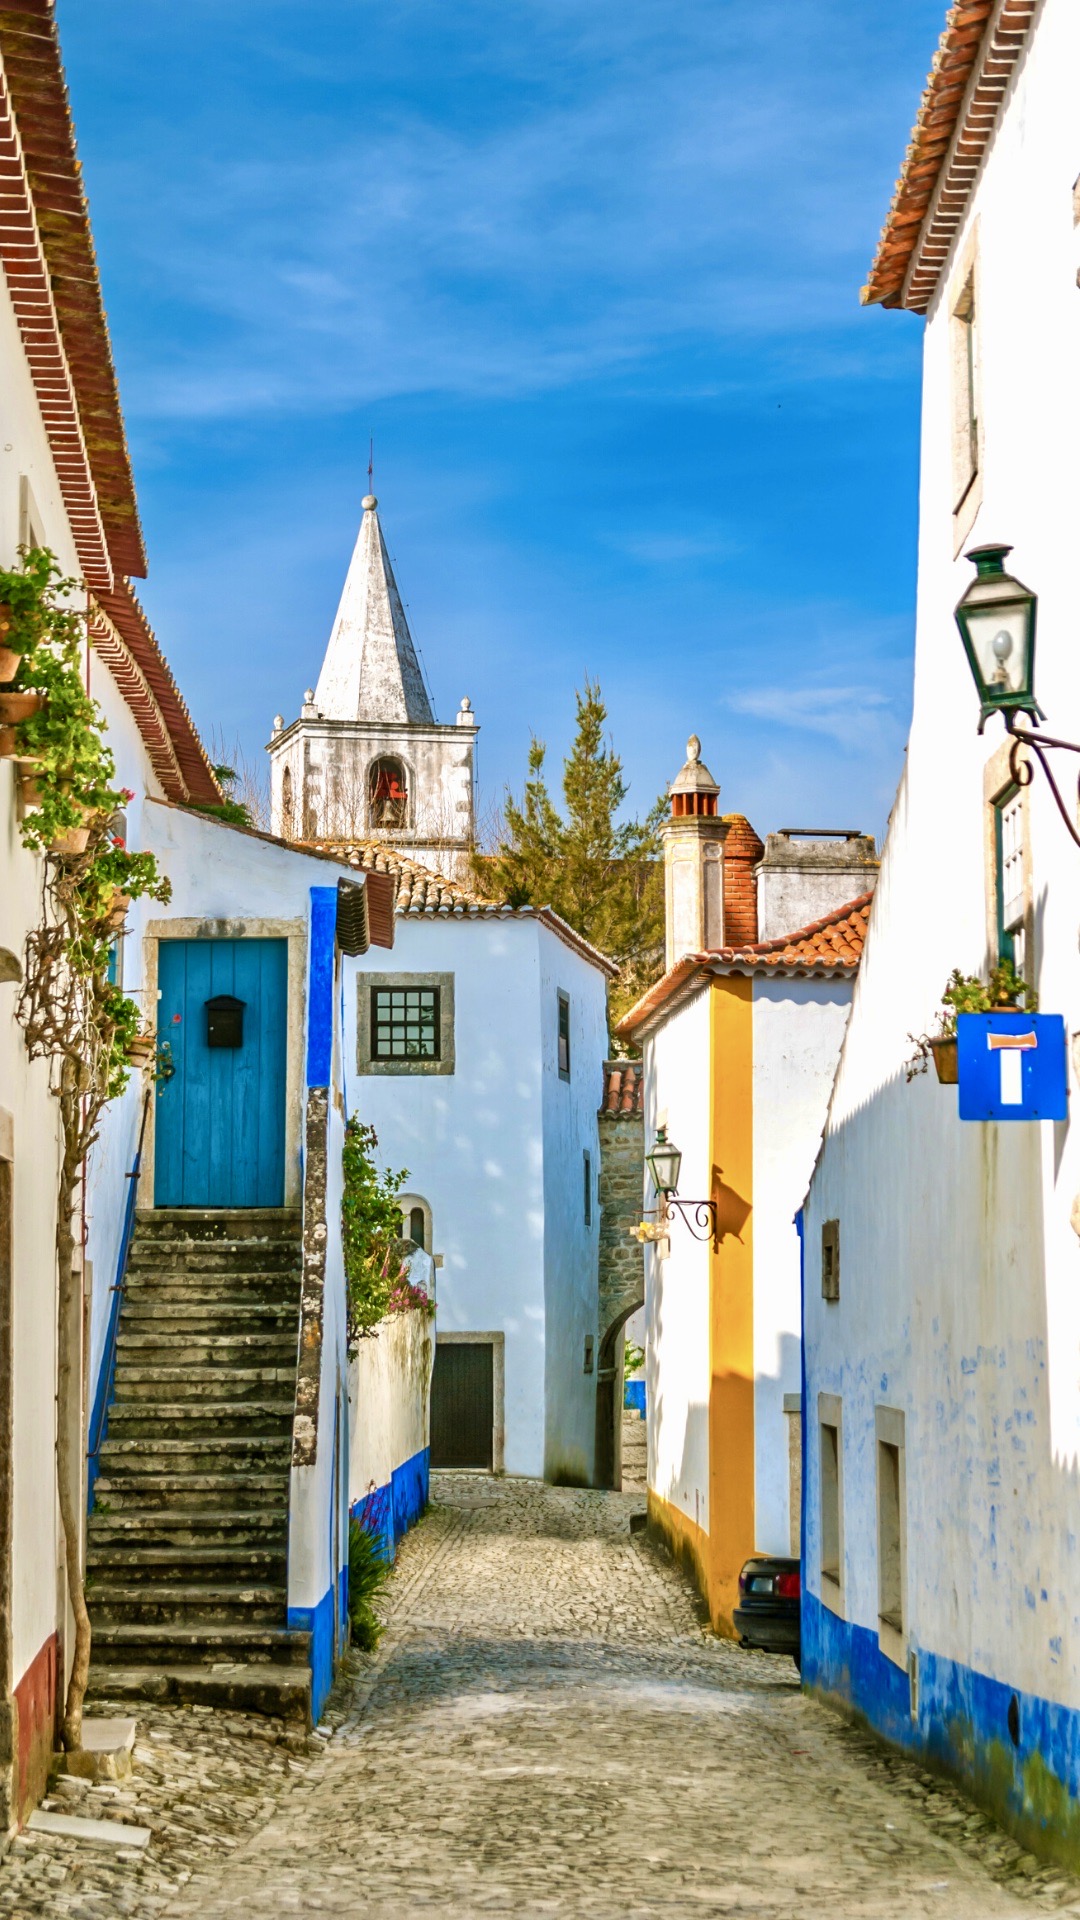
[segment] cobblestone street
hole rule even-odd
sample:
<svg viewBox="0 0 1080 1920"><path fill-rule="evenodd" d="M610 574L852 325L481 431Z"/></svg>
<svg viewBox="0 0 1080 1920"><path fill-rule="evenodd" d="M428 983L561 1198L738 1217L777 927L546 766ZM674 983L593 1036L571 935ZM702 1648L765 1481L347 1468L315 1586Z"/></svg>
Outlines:
<svg viewBox="0 0 1080 1920"><path fill-rule="evenodd" d="M136 1778L121 1791L75 1787L56 1806L148 1824L154 1837L142 1856L24 1834L0 1870L0 1913L99 1920L118 1913L174 1916L487 1914L592 1916L723 1915L961 1919L1080 1911L1080 1888L1025 1856L961 1798L802 1697L790 1661L745 1653L702 1634L692 1594L680 1572L628 1529L643 1497L547 1489L530 1483L438 1474L432 1511L401 1550L387 1632L376 1658L353 1661L318 1735L287 1745L282 1731L244 1718L152 1709L141 1722Z"/></svg>

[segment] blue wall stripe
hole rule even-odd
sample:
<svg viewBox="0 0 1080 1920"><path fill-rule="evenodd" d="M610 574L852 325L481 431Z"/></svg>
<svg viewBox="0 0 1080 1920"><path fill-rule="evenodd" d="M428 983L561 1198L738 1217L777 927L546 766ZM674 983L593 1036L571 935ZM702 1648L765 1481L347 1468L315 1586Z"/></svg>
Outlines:
<svg viewBox="0 0 1080 1920"><path fill-rule="evenodd" d="M307 1073L307 1086L312 1087L328 1087L330 1083L333 1029L333 986L337 901L337 886L310 888L311 911L309 966Z"/></svg>
<svg viewBox="0 0 1080 1920"><path fill-rule="evenodd" d="M428 1503L430 1480L430 1449L424 1448L392 1471L390 1482L373 1490L352 1505L350 1517L357 1520L371 1533L382 1540L386 1557L393 1560L397 1544L424 1512Z"/></svg>
<svg viewBox="0 0 1080 1920"><path fill-rule="evenodd" d="M806 1688L853 1714L890 1742L956 1778L1028 1847L1076 1866L1080 1858L1080 1712L999 1681L944 1656L916 1647L917 1711L912 1715L909 1676L880 1651L876 1632L841 1619L804 1588L802 1607L802 1674ZM1015 1698L1015 1741L1010 1728L1010 1706Z"/></svg>

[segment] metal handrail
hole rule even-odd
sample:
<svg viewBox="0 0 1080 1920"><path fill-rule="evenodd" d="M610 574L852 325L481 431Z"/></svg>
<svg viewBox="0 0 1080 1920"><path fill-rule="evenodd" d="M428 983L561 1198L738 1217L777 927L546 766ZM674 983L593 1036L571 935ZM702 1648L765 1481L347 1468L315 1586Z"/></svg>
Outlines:
<svg viewBox="0 0 1080 1920"><path fill-rule="evenodd" d="M97 1475L97 1462L107 1425L107 1418L114 1390L119 1322L126 1282L128 1261L134 1229L138 1184L149 1109L153 1090L151 1085L144 1093L137 1147L132 1169L124 1176L129 1184L115 1281L111 1289L110 1311L87 1452L88 1466L88 1505L92 1504L93 1488Z"/></svg>

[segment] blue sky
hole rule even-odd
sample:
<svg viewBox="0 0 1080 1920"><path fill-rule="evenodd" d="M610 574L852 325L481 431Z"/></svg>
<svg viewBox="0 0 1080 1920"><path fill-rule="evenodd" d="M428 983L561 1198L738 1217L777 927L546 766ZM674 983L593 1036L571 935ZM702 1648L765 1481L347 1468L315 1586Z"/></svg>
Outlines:
<svg viewBox="0 0 1080 1920"><path fill-rule="evenodd" d="M199 725L259 760L275 710L293 718L321 660L360 514L371 433L383 524L441 719L468 693L480 717L480 779L489 799L521 779L530 729L561 756L584 674L598 677L640 810L680 767L687 732L698 731L724 800L757 824L883 827L899 773L910 699L920 322L857 303L946 7L938 0L683 0L301 0L59 0L63 43L150 556L144 600Z"/></svg>

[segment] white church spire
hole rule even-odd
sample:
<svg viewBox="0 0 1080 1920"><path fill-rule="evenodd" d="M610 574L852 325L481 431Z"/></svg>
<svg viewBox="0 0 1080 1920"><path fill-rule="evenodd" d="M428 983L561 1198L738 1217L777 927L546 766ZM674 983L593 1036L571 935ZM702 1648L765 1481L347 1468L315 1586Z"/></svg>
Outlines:
<svg viewBox="0 0 1080 1920"><path fill-rule="evenodd" d="M379 523L376 498L371 493L364 498L362 521L314 696L314 705L323 718L334 721L375 721L433 726L434 717Z"/></svg>

